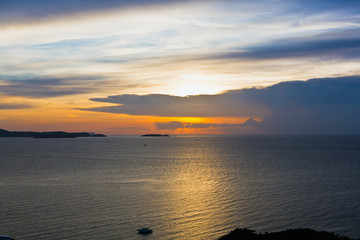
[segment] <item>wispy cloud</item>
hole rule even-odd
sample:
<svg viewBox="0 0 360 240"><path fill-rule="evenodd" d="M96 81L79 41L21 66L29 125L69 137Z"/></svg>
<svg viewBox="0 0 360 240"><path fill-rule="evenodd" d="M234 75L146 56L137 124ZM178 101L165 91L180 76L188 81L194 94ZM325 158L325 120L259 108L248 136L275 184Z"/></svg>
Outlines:
<svg viewBox="0 0 360 240"><path fill-rule="evenodd" d="M2 74L17 76L24 74L47 75L69 74L74 75L103 74L110 72L120 74L130 81L141 82L151 85L157 84L160 88L152 88L144 92L175 93L170 88L179 88L174 82L187 82L210 86L212 91L204 91L201 93L211 93L271 82L303 78L340 75L349 75L351 71L357 70L352 66L358 61L359 51L359 32L360 20L355 10L359 3L352 1L292 1L273 0L269 1L237 1L233 0L217 1L187 1L143 0L129 1L115 0L101 1L89 0L65 1L5 0L0 3L0 23L10 27L0 28L2 57L0 63ZM194 79L183 79L182 75L188 72L206 72L208 76L223 75L215 79L205 81ZM224 74L236 75L224 83ZM295 62L289 67L289 58ZM79 17L78 14L85 14L86 18ZM59 21L49 21L56 17ZM21 23L21 28L13 27ZM131 11L122 11L131 7ZM315 61L317 67L313 68ZM305 73L301 68L307 69Z"/></svg>
<svg viewBox="0 0 360 240"><path fill-rule="evenodd" d="M74 15L83 13L94 12L108 11L110 10L134 7L144 7L154 5L161 5L175 3L184 1L172 0L137 0L133 1L121 0L105 0L101 1L93 0L70 0L54 1L32 0L2 0L0 3L0 23L6 23L23 22L31 20L38 21L50 18L53 18L65 15Z"/></svg>
<svg viewBox="0 0 360 240"><path fill-rule="evenodd" d="M110 85L111 86L116 87L117 90L124 89L129 89L138 87L144 84L134 82L114 80L105 75L101 75L95 76L96 75L80 76L75 75L61 76L40 76L36 77L31 75L29 76L21 76L17 77L7 76L0 76L0 93L9 96L14 96L36 98L45 98L72 95L83 94L98 93L104 91L108 91Z"/></svg>
<svg viewBox="0 0 360 240"><path fill-rule="evenodd" d="M37 78L10 80L0 80L0 93L7 95L13 96L17 96L37 98L42 98L62 96L68 95L81 94L87 93L93 91L93 87L92 87L87 84L85 86L81 86L81 82L87 80L91 80L91 77L88 78L84 77L75 76L67 78Z"/></svg>
<svg viewBox="0 0 360 240"><path fill-rule="evenodd" d="M6 103L1 103L0 101L0 110L4 110L17 109L27 109L32 107L31 105L23 104Z"/></svg>

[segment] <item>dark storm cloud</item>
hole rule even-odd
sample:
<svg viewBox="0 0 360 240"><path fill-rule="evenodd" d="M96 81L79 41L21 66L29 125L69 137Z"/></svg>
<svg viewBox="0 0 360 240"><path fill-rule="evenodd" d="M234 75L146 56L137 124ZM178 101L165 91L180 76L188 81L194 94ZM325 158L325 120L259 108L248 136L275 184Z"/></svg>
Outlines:
<svg viewBox="0 0 360 240"><path fill-rule="evenodd" d="M360 76L314 79L303 81L284 82L260 89L254 88L228 91L217 95L203 95L184 97L180 97L165 95L122 95L90 99L94 101L118 104L117 106L94 108L82 110L139 115L182 117L247 117L251 118L258 117L264 118L261 123L252 119L242 125L260 129L264 132L275 133L360 133ZM211 127L211 125L185 125L181 123L172 122L156 124L162 129L167 128L193 127Z"/></svg>
<svg viewBox="0 0 360 240"><path fill-rule="evenodd" d="M125 0L69 0L54 1L46 0L0 0L0 23L25 22L23 21L33 20L37 21L49 18L58 17L62 15L68 15L86 12L100 11L131 7L167 4L179 2L183 2L185 1L173 0L135 0L131 1Z"/></svg>
<svg viewBox="0 0 360 240"><path fill-rule="evenodd" d="M272 114L264 118L262 128L270 132L283 133L305 133L309 134L316 133L345 133L349 134L360 133L360 94L360 76L349 77L316 79L310 80L306 82L284 82L262 90L262 96L260 99L272 110Z"/></svg>

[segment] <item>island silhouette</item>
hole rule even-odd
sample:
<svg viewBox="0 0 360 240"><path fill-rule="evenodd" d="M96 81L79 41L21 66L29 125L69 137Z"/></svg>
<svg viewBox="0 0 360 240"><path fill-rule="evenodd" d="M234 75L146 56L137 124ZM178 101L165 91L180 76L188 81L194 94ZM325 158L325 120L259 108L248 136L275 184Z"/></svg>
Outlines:
<svg viewBox="0 0 360 240"><path fill-rule="evenodd" d="M58 131L42 132L22 131L10 131L2 129L0 129L0 137L22 137L43 138L67 138L88 137L106 137L106 135L102 134L97 134L90 132L70 132Z"/></svg>
<svg viewBox="0 0 360 240"><path fill-rule="evenodd" d="M170 135L165 134L161 135L163 134L145 134L140 136L145 137L170 137Z"/></svg>

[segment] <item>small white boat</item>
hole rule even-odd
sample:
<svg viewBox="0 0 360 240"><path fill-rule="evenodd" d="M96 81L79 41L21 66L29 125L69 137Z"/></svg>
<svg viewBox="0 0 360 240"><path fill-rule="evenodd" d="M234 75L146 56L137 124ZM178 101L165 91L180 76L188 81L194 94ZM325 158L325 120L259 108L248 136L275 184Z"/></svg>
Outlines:
<svg viewBox="0 0 360 240"><path fill-rule="evenodd" d="M150 234L154 231L150 229L151 228L145 227L143 228L137 229L138 233L141 234Z"/></svg>

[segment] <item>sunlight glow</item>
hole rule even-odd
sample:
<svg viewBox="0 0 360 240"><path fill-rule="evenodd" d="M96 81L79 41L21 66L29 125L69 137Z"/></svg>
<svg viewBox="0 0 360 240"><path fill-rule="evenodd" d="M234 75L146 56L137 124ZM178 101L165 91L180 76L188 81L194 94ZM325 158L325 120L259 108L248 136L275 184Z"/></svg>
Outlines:
<svg viewBox="0 0 360 240"><path fill-rule="evenodd" d="M187 96L191 95L210 94L216 94L224 90L224 86L219 85L221 76L214 75L200 74L192 73L190 74L184 74L179 76L177 80L171 88L171 93L177 96Z"/></svg>

